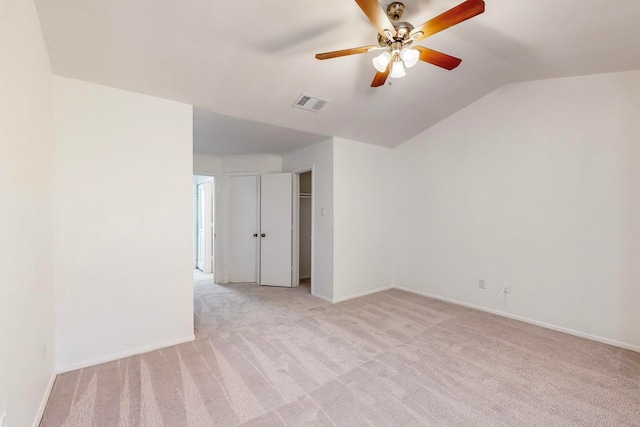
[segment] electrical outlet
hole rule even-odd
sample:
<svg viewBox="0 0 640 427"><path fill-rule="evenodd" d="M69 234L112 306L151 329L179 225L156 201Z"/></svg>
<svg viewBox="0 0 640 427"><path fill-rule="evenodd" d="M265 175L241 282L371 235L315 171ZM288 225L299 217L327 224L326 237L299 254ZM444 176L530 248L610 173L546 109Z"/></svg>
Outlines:
<svg viewBox="0 0 640 427"><path fill-rule="evenodd" d="M479 288L481 289L485 289L485 281L482 279L480 279L479 282Z"/></svg>

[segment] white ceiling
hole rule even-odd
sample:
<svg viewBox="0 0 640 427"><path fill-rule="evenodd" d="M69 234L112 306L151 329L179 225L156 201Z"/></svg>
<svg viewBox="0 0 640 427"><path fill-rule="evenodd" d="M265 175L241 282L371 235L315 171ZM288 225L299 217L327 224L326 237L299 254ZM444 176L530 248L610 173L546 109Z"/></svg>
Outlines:
<svg viewBox="0 0 640 427"><path fill-rule="evenodd" d="M198 0L180 1L135 0L36 0L55 74L192 104L196 107L196 150L215 154L278 152L295 148L298 137L302 146L320 135L330 135L391 147L396 146L484 95L509 82L636 69L640 69L640 0L486 0L486 12L418 43L463 59L461 66L450 72L422 62L407 72L407 76L377 89L369 86L375 73L368 54L319 61L314 58L315 53L376 44L376 32L353 0L245 1ZM406 10L403 18L416 26L454 6L463 0L405 0ZM331 101L319 114L290 107L301 91ZM282 127L300 131L290 135ZM264 135L259 129L273 124ZM260 122L248 127L247 120Z"/></svg>
<svg viewBox="0 0 640 427"><path fill-rule="evenodd" d="M272 154L283 154L325 140L330 137L310 133L280 126L214 113L194 107L194 152L216 155Z"/></svg>

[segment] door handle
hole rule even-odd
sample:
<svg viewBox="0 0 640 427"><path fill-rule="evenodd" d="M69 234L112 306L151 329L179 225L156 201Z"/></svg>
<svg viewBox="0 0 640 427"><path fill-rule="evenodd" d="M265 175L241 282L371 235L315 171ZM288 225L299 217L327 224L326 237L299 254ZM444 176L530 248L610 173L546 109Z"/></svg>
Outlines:
<svg viewBox="0 0 640 427"><path fill-rule="evenodd" d="M259 234L255 233L254 232L253 237L257 237L258 235Z"/></svg>
<svg viewBox="0 0 640 427"><path fill-rule="evenodd" d="M263 233L262 232L261 237L265 238L263 237L266 237L266 235L267 234Z"/></svg>

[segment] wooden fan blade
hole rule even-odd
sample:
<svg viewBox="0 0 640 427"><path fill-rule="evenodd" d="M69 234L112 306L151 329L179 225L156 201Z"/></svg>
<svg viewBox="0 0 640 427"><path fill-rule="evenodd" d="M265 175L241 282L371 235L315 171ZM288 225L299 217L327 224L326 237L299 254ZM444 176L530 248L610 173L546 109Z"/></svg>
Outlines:
<svg viewBox="0 0 640 427"><path fill-rule="evenodd" d="M396 31L385 11L377 0L355 0L358 5L371 22L381 36L388 38L388 34L385 34L385 30L389 31L392 37L396 35Z"/></svg>
<svg viewBox="0 0 640 427"><path fill-rule="evenodd" d="M387 64L387 69L383 72L377 72L372 82L371 87L378 87L384 85L390 72L391 66L393 61L390 61L388 65Z"/></svg>
<svg viewBox="0 0 640 427"><path fill-rule="evenodd" d="M412 37L421 31L421 35L414 37L414 41L418 41L435 34L443 30L483 13L485 9L485 5L483 0L468 0L434 18L415 28L411 32Z"/></svg>
<svg viewBox="0 0 640 427"><path fill-rule="evenodd" d="M377 49L381 46L370 45L372 46L367 46L342 50L323 53L315 54L316 59L322 60L351 55L358 54L366 53L373 49Z"/></svg>
<svg viewBox="0 0 640 427"><path fill-rule="evenodd" d="M423 61L446 69L451 70L457 67L463 61L460 59L452 56L433 50L420 46L412 47L420 51L419 59Z"/></svg>

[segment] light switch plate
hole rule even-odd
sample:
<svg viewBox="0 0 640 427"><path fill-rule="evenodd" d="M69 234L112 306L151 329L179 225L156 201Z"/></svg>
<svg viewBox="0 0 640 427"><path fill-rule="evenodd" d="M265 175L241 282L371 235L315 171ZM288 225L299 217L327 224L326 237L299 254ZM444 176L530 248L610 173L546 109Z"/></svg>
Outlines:
<svg viewBox="0 0 640 427"><path fill-rule="evenodd" d="M6 427L5 424L6 412L3 412L1 416L0 417L0 427Z"/></svg>

